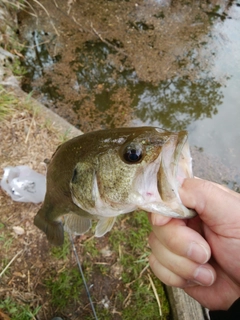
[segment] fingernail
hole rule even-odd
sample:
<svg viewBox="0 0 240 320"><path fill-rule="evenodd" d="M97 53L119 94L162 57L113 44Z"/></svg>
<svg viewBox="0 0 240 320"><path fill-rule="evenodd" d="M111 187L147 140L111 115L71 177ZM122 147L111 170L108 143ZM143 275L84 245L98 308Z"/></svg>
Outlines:
<svg viewBox="0 0 240 320"><path fill-rule="evenodd" d="M214 277L213 272L209 269L203 266L199 266L195 271L194 274L194 281L199 284L205 286L211 286L214 281Z"/></svg>
<svg viewBox="0 0 240 320"><path fill-rule="evenodd" d="M187 256L192 260L193 260L198 263L205 264L209 259L210 258L208 250L202 245L194 242L192 242L189 247L188 251L187 252Z"/></svg>

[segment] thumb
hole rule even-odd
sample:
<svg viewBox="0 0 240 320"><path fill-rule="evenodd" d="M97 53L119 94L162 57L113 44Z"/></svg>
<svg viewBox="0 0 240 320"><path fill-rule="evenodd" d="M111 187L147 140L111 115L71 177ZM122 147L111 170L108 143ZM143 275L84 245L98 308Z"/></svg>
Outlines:
<svg viewBox="0 0 240 320"><path fill-rule="evenodd" d="M225 229L227 234L227 230L231 230L231 234L228 236L235 237L232 233L234 229L237 234L234 235L240 238L240 194L216 184L209 181L193 178L191 179L185 179L182 186L179 191L180 196L182 201L185 206L196 210L199 215L200 219L208 226L212 229L217 229L220 227Z"/></svg>

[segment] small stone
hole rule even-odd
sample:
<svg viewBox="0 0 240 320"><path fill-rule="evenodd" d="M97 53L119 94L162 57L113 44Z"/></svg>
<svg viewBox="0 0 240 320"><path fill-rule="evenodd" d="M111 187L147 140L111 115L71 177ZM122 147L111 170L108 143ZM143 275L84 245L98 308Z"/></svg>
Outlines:
<svg viewBox="0 0 240 320"><path fill-rule="evenodd" d="M18 235L23 235L25 231L24 230L22 227L18 226L14 226L13 229L14 232Z"/></svg>

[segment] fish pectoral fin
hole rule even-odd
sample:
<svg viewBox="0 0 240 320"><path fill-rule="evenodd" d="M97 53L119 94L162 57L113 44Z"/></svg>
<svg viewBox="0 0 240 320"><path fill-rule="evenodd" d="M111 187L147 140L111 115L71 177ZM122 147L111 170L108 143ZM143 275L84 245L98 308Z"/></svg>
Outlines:
<svg viewBox="0 0 240 320"><path fill-rule="evenodd" d="M71 213L64 216L64 229L65 231L74 233L80 235L85 233L91 228L92 224L91 220L89 218L85 218L76 214L72 213Z"/></svg>
<svg viewBox="0 0 240 320"><path fill-rule="evenodd" d="M108 218L100 218L97 224L95 232L95 236L97 237L101 237L107 233L107 232L111 230L116 220L116 217L112 217Z"/></svg>
<svg viewBox="0 0 240 320"><path fill-rule="evenodd" d="M59 221L51 221L46 219L45 216L45 212L43 208L41 208L38 212L36 216L34 218L34 225L35 225L47 235L47 238L49 242L55 245L63 245L64 241L64 232L62 223Z"/></svg>

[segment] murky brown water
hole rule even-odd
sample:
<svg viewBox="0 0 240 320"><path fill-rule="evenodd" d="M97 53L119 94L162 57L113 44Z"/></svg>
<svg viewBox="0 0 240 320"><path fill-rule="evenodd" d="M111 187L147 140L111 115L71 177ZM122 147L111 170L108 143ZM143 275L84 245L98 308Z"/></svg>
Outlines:
<svg viewBox="0 0 240 320"><path fill-rule="evenodd" d="M188 129L190 134L190 143L205 154L219 158L227 168L234 168L235 174L228 177L232 184L240 183L239 173L240 146L238 142L240 137L239 125L240 121L240 93L238 89L240 84L240 11L239 1L153 1L69 1L57 0L51 1L41 1L46 10L33 3L37 19L24 13L19 13L20 33L23 39L28 40L28 49L26 53L26 62L29 68L28 78L24 82L24 89L28 91L34 90L34 95L52 109L84 132L101 128L135 125L155 125L171 130Z"/></svg>

